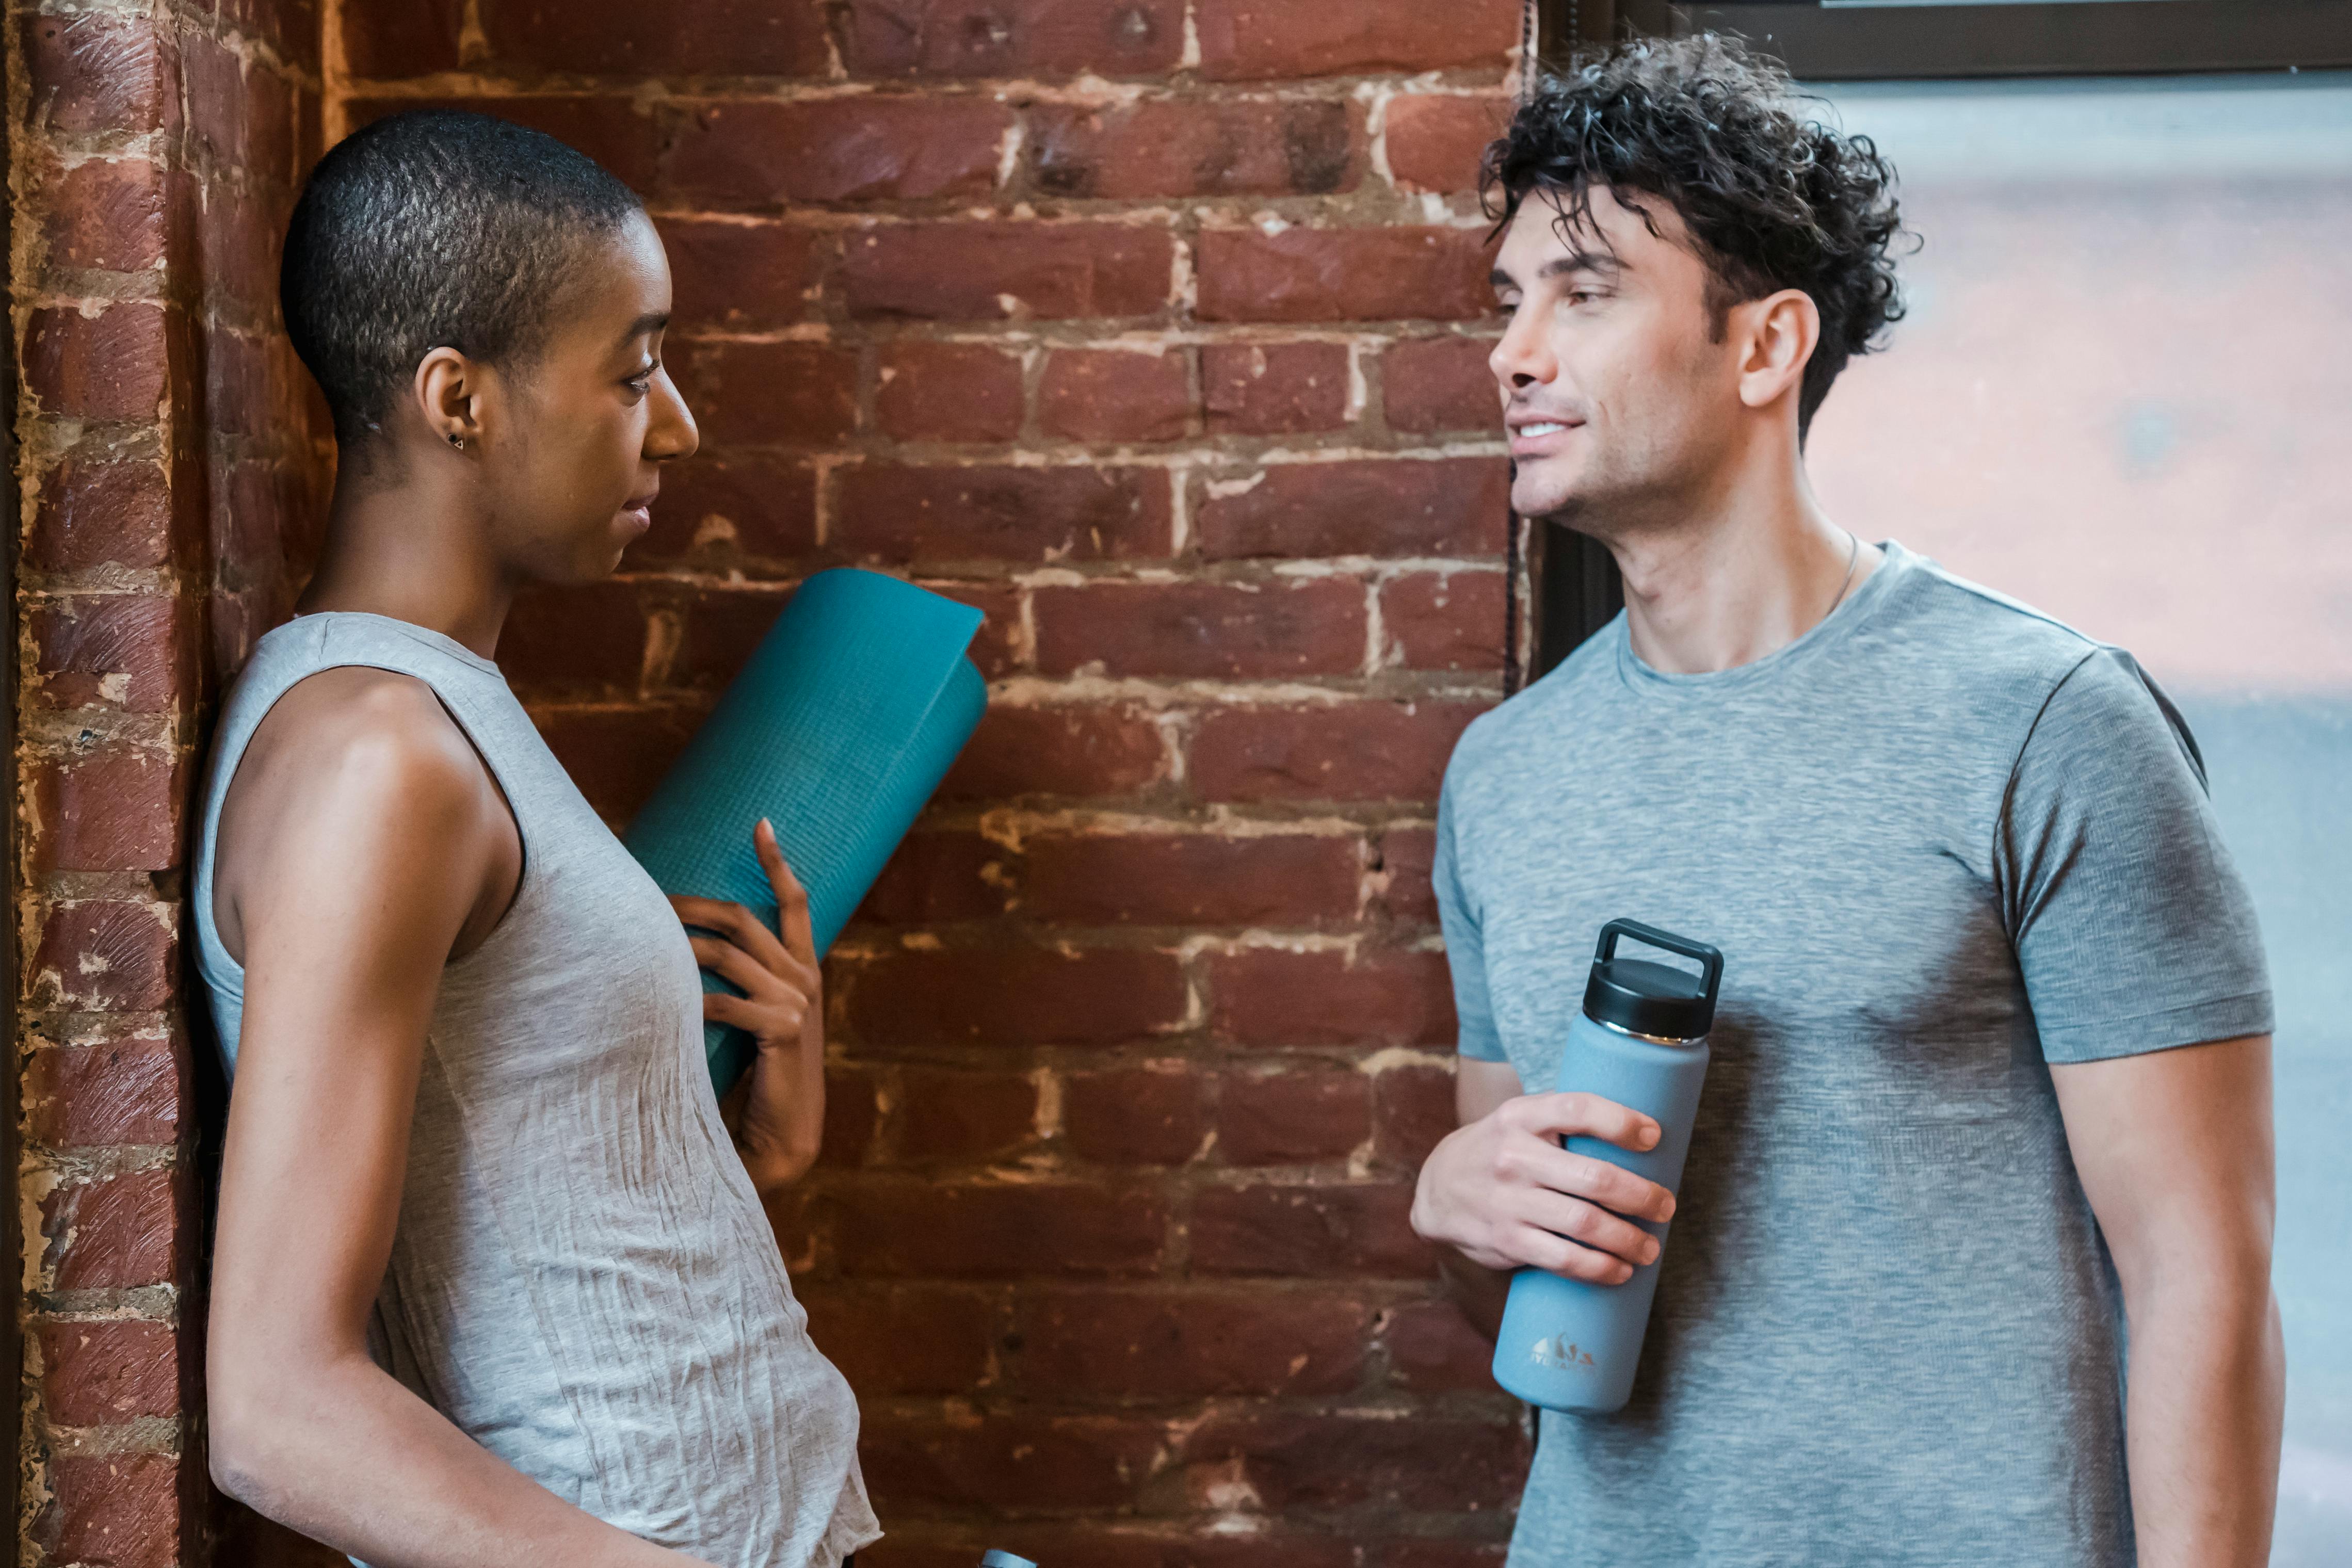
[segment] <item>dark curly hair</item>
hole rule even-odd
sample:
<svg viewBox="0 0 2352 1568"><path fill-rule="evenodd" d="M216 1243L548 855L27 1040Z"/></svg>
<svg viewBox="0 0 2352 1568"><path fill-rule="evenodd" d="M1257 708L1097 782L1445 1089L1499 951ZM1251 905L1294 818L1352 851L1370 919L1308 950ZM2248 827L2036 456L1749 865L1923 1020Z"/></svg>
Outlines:
<svg viewBox="0 0 2352 1568"><path fill-rule="evenodd" d="M1811 296L1822 319L1821 339L1803 373L1799 411L1801 437L1848 359L1878 347L1885 328L1903 316L1891 249L1901 234L1893 169L1865 135L1845 136L1819 121L1779 64L1755 56L1737 38L1702 33L1675 40L1633 40L1548 77L1520 105L1507 131L1486 149L1481 178L1489 214L1506 226L1532 193L1558 204L1563 228L1590 224L1591 192L1608 186L1658 235L1655 219L1627 193L1648 193L1675 208L1711 276L1707 301L1718 336L1730 306L1788 287Z"/></svg>

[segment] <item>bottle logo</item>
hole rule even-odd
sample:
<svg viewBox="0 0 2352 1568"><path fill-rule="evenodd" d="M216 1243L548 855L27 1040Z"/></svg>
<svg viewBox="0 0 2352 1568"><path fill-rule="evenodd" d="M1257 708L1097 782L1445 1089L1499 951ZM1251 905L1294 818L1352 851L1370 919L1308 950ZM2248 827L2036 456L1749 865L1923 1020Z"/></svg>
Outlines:
<svg viewBox="0 0 2352 1568"><path fill-rule="evenodd" d="M1538 1364L1559 1369L1595 1369L1595 1364L1591 1354L1562 1336L1538 1337L1533 1344L1530 1359Z"/></svg>

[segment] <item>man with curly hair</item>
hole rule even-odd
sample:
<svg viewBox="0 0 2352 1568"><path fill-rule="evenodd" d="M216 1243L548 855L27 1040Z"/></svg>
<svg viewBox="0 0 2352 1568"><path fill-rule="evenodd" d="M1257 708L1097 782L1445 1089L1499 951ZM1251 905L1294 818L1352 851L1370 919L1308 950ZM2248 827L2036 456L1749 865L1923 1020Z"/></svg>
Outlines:
<svg viewBox="0 0 2352 1568"><path fill-rule="evenodd" d="M1532 93L1487 161L1503 236L1493 280L1509 326L1492 354L1515 462L1514 507L1597 536L1622 569L1626 611L1548 676L1471 727L1448 768L1433 870L1460 1015L1459 1122L1422 1170L1412 1218L1490 1326L1507 1270L1533 1266L1608 1286L1658 1254L1632 1218L1675 1220L1630 1404L1610 1416L1545 1415L1509 1559L1514 1568L1643 1564L2253 1568L2266 1561L2284 1403L2281 1339L2272 1291L2271 993L2253 914L2208 807L2200 758L2176 710L2128 656L1888 542L1866 543L1826 516L1806 483L1803 438L1838 371L1896 318L1893 172L1867 141L1822 126L1771 66L1705 37L1621 48ZM1569 1134L1646 1148L1658 1129L1628 1108L1549 1090L1598 927L1624 915L1717 943L1727 959L1712 1061L1679 1198L1559 1144Z"/></svg>

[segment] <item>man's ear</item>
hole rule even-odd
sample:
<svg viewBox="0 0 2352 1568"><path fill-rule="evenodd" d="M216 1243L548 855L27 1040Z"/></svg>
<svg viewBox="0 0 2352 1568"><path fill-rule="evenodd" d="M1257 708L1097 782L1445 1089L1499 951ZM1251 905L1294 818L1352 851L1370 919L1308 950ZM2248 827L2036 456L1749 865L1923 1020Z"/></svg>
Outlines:
<svg viewBox="0 0 2352 1568"><path fill-rule="evenodd" d="M1743 348L1738 384L1741 402L1750 408L1764 409L1800 388L1803 372L1819 341L1821 327L1818 307L1802 290L1786 289L1735 308L1735 317L1743 323L1740 334Z"/></svg>
<svg viewBox="0 0 2352 1568"><path fill-rule="evenodd" d="M482 367L454 348L444 346L431 349L417 365L413 386L414 403L433 438L460 451L473 445L482 434L483 398L488 379Z"/></svg>

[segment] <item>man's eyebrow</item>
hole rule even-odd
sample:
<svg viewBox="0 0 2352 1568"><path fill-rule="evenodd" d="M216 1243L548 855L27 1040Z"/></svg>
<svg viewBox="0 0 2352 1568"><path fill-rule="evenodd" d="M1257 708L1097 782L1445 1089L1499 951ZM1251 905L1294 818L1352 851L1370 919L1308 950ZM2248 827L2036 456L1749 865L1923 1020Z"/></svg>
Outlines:
<svg viewBox="0 0 2352 1568"><path fill-rule="evenodd" d="M1536 276L1538 281L1580 271L1591 272L1603 277L1615 277L1625 270L1624 263L1608 252L1580 251L1545 261L1538 269ZM1518 287L1517 280L1498 267L1490 273L1490 284L1496 288Z"/></svg>
<svg viewBox="0 0 2352 1568"><path fill-rule="evenodd" d="M637 338L664 329L670 321L670 314L667 310L645 313L633 320L617 340L625 344Z"/></svg>

